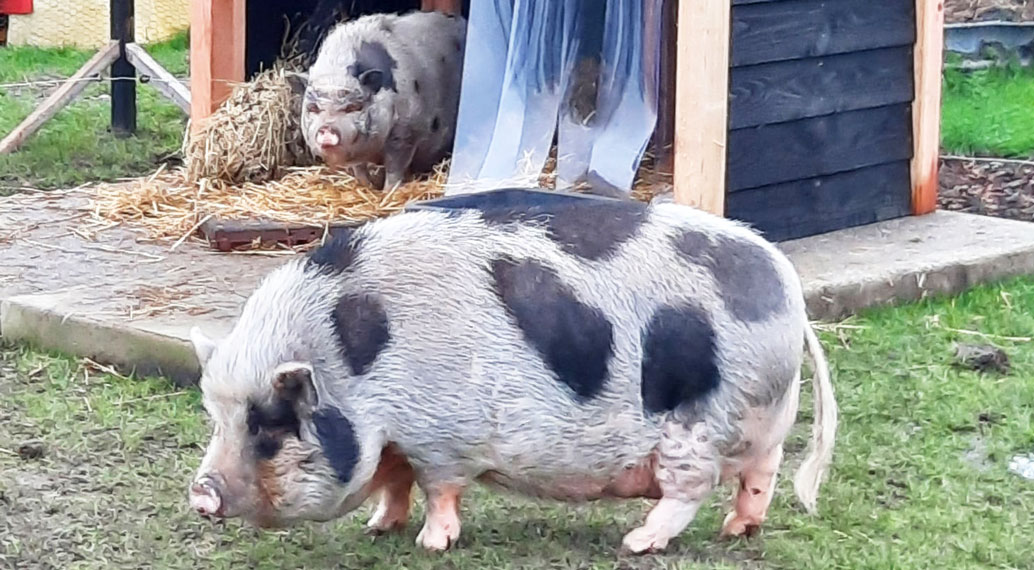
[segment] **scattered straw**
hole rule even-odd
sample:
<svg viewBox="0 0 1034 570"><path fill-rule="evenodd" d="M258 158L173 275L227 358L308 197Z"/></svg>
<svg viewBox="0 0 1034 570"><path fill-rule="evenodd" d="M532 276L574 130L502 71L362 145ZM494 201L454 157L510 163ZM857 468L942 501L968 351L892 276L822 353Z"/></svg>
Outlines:
<svg viewBox="0 0 1034 570"><path fill-rule="evenodd" d="M390 192L381 192L363 186L350 176L329 171L321 167L290 168L281 178L263 183L246 182L237 186L217 179L206 178L195 184L190 182L182 171L172 171L151 179L143 179L126 184L96 186L91 206L95 220L128 222L141 227L152 237L182 239L193 234L206 218L245 220L260 219L294 225L321 227L342 222L359 222L396 213L413 201L440 196L445 182L447 163L441 163L429 177L411 181Z"/></svg>

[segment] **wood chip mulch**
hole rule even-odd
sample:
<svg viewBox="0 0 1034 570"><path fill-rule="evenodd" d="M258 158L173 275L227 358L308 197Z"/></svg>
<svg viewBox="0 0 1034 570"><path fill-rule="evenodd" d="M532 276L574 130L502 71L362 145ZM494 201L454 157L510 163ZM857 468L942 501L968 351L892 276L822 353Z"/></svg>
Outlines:
<svg viewBox="0 0 1034 570"><path fill-rule="evenodd" d="M950 23L959 23L981 21L1007 21L1011 22L1034 21L1034 0L946 0L944 7L945 11L945 22Z"/></svg>
<svg viewBox="0 0 1034 570"><path fill-rule="evenodd" d="M1034 221L1034 161L1017 161L989 159L945 158L941 160L940 175L939 208L1024 221Z"/></svg>

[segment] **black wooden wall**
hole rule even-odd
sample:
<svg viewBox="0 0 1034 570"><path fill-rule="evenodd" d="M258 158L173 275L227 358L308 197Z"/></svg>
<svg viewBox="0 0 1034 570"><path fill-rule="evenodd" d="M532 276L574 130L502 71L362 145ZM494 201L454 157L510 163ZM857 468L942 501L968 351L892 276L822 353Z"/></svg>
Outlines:
<svg viewBox="0 0 1034 570"><path fill-rule="evenodd" d="M726 215L752 224L772 240L786 240L907 215L910 211L911 105L914 96L913 50L916 34L914 0L732 0Z"/></svg>
<svg viewBox="0 0 1034 570"><path fill-rule="evenodd" d="M264 68L268 68L280 55L285 33L300 31L300 48L314 55L324 35L338 20L339 14L343 13L353 18L366 14L385 12L402 13L421 8L421 0L247 0L246 7L245 73L249 79ZM309 23L303 30L302 23Z"/></svg>

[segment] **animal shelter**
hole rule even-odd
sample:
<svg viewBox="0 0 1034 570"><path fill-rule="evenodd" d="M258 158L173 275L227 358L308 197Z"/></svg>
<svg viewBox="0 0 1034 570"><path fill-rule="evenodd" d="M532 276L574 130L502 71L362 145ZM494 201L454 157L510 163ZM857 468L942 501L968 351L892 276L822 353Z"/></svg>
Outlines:
<svg viewBox="0 0 1034 570"><path fill-rule="evenodd" d="M933 210L935 206L943 7L935 0L889 0L875 4L847 0L708 0L698 2L644 1L634 15L643 30L630 38L641 43L637 71L659 70L656 85L647 80L640 121L654 124L649 145L659 164L671 168L675 199L751 223L773 240L791 239ZM216 0L192 4L193 120L208 115L228 93L225 81L244 81L274 59L283 27L311 15L326 17L328 2L288 2L281 0ZM467 68L478 63L470 56L490 52L487 32L475 30L479 11L507 11L513 18L511 43L543 37L542 15L578 4L555 2L474 0L438 2L426 0L362 6L357 2L337 2L356 12L434 10L459 12L469 19ZM462 150L465 131L486 128L483 123L462 125L466 100L484 96L483 85L464 81L456 150ZM628 54L613 53L610 61L630 66ZM623 1L610 0L605 9L619 14ZM539 143L520 143L534 149L539 164L544 154ZM498 144L508 131L499 128L489 145ZM481 115L491 118L492 108Z"/></svg>

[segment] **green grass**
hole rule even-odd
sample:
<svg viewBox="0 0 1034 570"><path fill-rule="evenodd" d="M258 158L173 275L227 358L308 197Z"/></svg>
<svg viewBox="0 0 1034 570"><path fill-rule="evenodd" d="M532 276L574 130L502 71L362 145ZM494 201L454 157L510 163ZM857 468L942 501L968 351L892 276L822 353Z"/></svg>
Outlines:
<svg viewBox="0 0 1034 570"><path fill-rule="evenodd" d="M969 72L947 69L944 77L942 103L942 144L947 153L956 154L1027 158L1034 157L1034 68L1013 66Z"/></svg>
<svg viewBox="0 0 1034 570"><path fill-rule="evenodd" d="M185 114L148 85L138 84L138 133L123 140L110 134L110 106L108 85L102 83L88 87L76 100L50 120L15 153L0 156L0 194L9 193L21 187L54 188L147 174L178 149L186 122ZM0 48L0 85L61 79L71 76L94 52L72 48L46 49L27 47ZM24 119L57 85L0 87L0 133L6 134ZM187 38L184 32L163 43L148 46L149 52L173 74L181 77L187 74Z"/></svg>
<svg viewBox="0 0 1034 570"><path fill-rule="evenodd" d="M776 497L762 535L747 541L722 542L715 539L730 494L722 489L666 554L634 558L616 554L623 533L637 525L648 505L644 500L576 506L532 501L478 489L463 502L464 531L457 549L442 556L425 554L413 545L419 518L404 533L372 540L360 532L369 510L331 524L309 524L282 531L260 532L232 521L216 525L197 519L185 505L185 489L208 436L195 390L177 391L162 380L130 380L87 372L74 361L17 347L0 350L0 567L123 568L450 568L454 569L511 568L760 568L957 569L1034 567L1034 484L1006 470L1012 455L1034 451L1034 343L1000 338L1030 336L1034 330L1034 278L975 289L959 297L870 312L822 335L832 364L841 417L834 468L822 491L816 518L800 513L787 476L800 458L811 417L807 400L791 439ZM952 365L954 342L994 342L1010 355L1013 370L1007 375L975 373ZM42 438L47 452L41 460L22 460L13 453L20 441ZM1000 336L987 339L957 331L981 331Z"/></svg>

